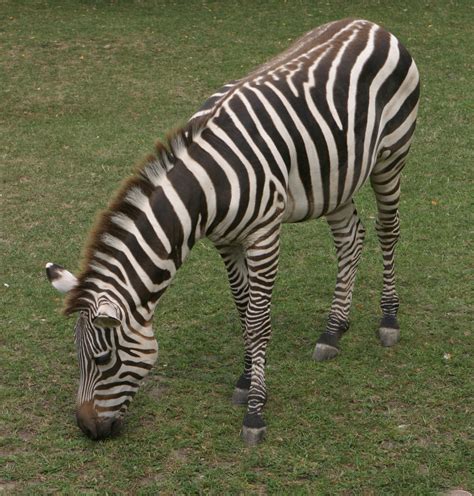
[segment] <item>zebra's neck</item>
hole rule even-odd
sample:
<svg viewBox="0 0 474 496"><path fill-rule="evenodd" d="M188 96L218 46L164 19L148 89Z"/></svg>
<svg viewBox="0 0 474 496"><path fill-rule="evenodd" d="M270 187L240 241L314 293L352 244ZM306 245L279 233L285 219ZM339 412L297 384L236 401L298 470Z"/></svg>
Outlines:
<svg viewBox="0 0 474 496"><path fill-rule="evenodd" d="M167 153L166 158L153 156L123 188L102 218L93 233L86 254L86 264L79 278L79 283L67 300L65 310L67 314L90 307L103 295L117 304L142 327L148 326L157 303L197 240L206 234L209 221L216 215L209 209L204 191L210 187L210 181L202 177L199 181L173 149L173 154ZM179 153L192 164L192 160L187 154L187 146L182 142ZM173 160L169 165L164 160Z"/></svg>

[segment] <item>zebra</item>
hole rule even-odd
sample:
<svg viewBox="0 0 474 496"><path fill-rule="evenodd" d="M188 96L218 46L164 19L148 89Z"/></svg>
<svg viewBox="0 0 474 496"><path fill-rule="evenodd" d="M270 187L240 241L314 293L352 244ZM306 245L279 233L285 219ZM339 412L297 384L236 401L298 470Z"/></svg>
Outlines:
<svg viewBox="0 0 474 496"><path fill-rule="evenodd" d="M158 357L158 346L151 328L154 312L164 292L196 242L207 236L223 258L242 329L244 345L243 372L236 382L232 403L246 406L241 435L247 445L257 445L267 433L262 411L267 397L265 381L266 350L271 336L270 304L278 266L282 224L326 217L333 237L337 256L337 281L326 327L317 340L313 356L316 361L331 359L340 353L340 339L349 328L349 310L365 232L352 198L367 181L375 193L378 214L375 225L383 256L383 283L378 336L383 346L395 346L401 334L397 318L399 300L395 287L394 253L399 234L400 176L410 148L415 127L419 98L419 74L413 58L395 36L370 21L346 18L317 27L296 41L290 48L241 79L233 81L217 91L181 129L168 137L166 144L157 143L155 153L149 156L123 185L93 229L86 245L82 270L78 278L57 264L47 263L46 272L52 284L66 295L64 314L78 314L75 333L80 373L76 415L79 427L94 440L118 433L130 402Z"/></svg>

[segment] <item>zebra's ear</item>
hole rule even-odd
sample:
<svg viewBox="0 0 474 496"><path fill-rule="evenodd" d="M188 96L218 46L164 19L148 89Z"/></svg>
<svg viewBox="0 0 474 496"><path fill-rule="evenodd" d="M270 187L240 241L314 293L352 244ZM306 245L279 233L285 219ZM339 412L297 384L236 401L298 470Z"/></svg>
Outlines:
<svg viewBox="0 0 474 496"><path fill-rule="evenodd" d="M47 263L45 268L47 277L50 282L55 289L62 293L67 293L71 290L76 286L78 281L76 277L70 272L65 269L61 266L56 264L51 263Z"/></svg>
<svg viewBox="0 0 474 496"><path fill-rule="evenodd" d="M97 314L93 320L93 324L98 327L105 328L113 328L118 327L121 323L121 319L120 312L116 305L108 301L100 303L98 307Z"/></svg>

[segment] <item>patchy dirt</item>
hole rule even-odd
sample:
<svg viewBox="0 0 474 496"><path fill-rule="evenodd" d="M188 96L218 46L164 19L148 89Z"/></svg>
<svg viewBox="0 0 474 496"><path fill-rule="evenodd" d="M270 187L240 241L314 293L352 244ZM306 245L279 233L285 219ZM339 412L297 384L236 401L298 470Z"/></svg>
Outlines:
<svg viewBox="0 0 474 496"><path fill-rule="evenodd" d="M12 491L13 491L17 488L18 484L16 482L6 481L0 481L0 493L4 492L6 493Z"/></svg>
<svg viewBox="0 0 474 496"><path fill-rule="evenodd" d="M181 448L173 450L172 450L169 455L168 462L178 461L179 462L186 462L188 459L193 450L190 448Z"/></svg>
<svg viewBox="0 0 474 496"><path fill-rule="evenodd" d="M449 492L444 493L444 496L472 496L472 493L469 492L461 489L454 489L452 490L447 491Z"/></svg>
<svg viewBox="0 0 474 496"><path fill-rule="evenodd" d="M17 434L20 439L25 442L29 442L33 439L35 438L36 434L35 432L28 430L19 430Z"/></svg>
<svg viewBox="0 0 474 496"><path fill-rule="evenodd" d="M169 387L168 381L164 376L156 375L152 375L147 380L145 388L146 394L155 400L160 401L165 394Z"/></svg>

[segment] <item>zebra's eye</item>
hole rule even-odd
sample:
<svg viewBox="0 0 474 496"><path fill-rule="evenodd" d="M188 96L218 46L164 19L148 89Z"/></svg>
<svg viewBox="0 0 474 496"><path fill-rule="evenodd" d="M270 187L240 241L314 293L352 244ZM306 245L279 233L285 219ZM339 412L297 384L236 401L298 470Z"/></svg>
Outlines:
<svg viewBox="0 0 474 496"><path fill-rule="evenodd" d="M94 360L97 365L104 365L106 364L110 361L111 357L111 351L108 351L104 353L94 357Z"/></svg>

